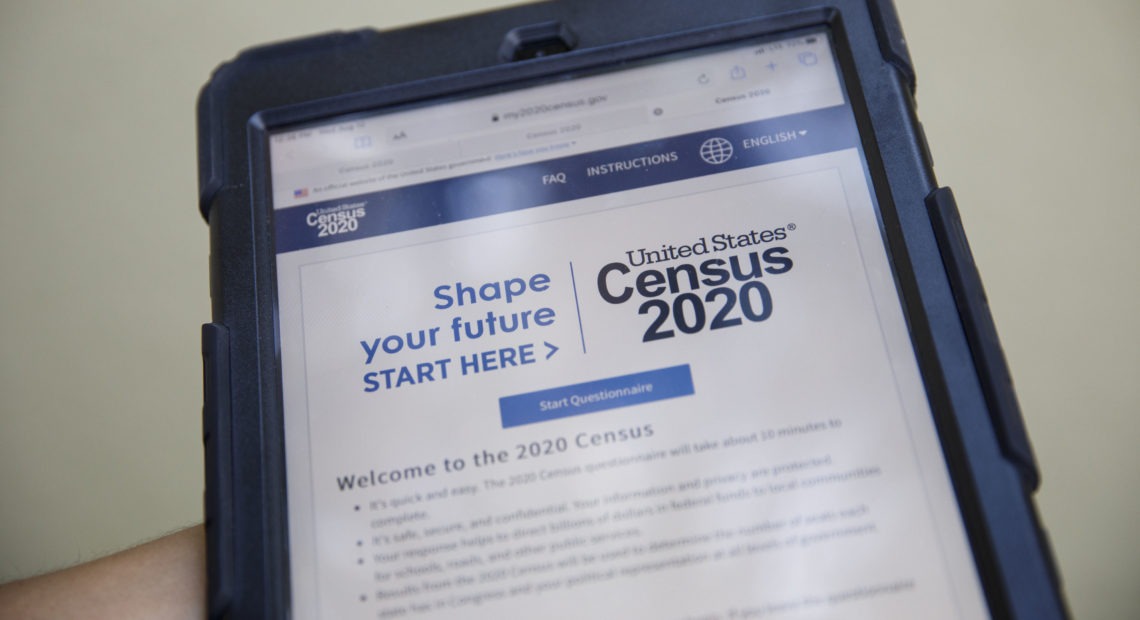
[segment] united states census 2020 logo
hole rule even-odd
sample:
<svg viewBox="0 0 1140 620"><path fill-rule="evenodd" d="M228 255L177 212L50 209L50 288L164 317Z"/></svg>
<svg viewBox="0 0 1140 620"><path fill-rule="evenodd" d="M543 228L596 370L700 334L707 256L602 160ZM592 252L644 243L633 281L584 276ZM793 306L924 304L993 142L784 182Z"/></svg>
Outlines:
<svg viewBox="0 0 1140 620"><path fill-rule="evenodd" d="M706 163L714 165L719 165L728 161L733 156L733 145L727 140L720 137L713 137L703 142L699 149L700 156Z"/></svg>
<svg viewBox="0 0 1140 620"><path fill-rule="evenodd" d="M317 237L327 237L340 234L356 232L359 228L359 220L366 216L365 202L356 202L354 203L344 203L331 207L321 207L309 213L306 217L306 223L309 227L318 229Z"/></svg>

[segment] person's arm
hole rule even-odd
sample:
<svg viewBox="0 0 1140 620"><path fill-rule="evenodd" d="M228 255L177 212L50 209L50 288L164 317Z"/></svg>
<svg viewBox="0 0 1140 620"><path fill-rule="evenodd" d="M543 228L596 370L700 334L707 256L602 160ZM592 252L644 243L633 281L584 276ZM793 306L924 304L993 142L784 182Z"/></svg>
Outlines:
<svg viewBox="0 0 1140 620"><path fill-rule="evenodd" d="M0 618L39 619L101 618L130 619L201 619L206 617L206 580L204 527L198 525L110 556L57 572L0 585Z"/></svg>

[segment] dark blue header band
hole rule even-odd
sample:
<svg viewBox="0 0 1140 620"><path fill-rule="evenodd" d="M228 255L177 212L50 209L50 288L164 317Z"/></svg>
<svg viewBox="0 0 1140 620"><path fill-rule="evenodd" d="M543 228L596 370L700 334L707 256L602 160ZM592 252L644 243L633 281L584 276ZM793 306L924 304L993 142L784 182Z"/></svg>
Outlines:
<svg viewBox="0 0 1140 620"><path fill-rule="evenodd" d="M843 105L804 113L677 136L517 166L277 210L275 220L278 253L283 253L336 243L622 191L857 147L859 138L850 110Z"/></svg>

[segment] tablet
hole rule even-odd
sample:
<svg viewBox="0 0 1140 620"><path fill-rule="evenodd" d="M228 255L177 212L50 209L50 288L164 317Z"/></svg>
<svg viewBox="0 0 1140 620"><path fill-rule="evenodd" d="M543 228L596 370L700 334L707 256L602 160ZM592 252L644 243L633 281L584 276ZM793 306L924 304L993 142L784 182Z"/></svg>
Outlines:
<svg viewBox="0 0 1140 620"><path fill-rule="evenodd" d="M912 77L890 5L852 3L786 12L758 3L734 2L702 23L688 3L666 3L650 27L625 23L644 3L525 7L402 32L337 35L251 51L218 72L202 96L203 205L212 233L215 321L206 326L208 495L212 612L217 615L312 618L477 617L715 618L1062 617L1063 609L1029 496L1037 475L949 191L937 189L909 95ZM458 32L493 58L418 59ZM397 46L408 65L365 74Z"/></svg>

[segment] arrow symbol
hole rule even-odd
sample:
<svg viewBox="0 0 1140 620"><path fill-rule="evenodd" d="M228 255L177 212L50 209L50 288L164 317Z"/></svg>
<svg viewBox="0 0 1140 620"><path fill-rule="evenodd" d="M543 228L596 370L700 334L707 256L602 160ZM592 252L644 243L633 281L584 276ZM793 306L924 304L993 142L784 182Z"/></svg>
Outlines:
<svg viewBox="0 0 1140 620"><path fill-rule="evenodd" d="M807 130L799 130L798 133L801 136L805 136L807 132Z"/></svg>
<svg viewBox="0 0 1140 620"><path fill-rule="evenodd" d="M544 345L550 349L546 355L546 359L550 359L560 348L554 345L553 345L548 342L544 341Z"/></svg>

